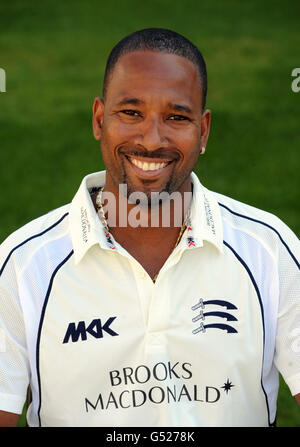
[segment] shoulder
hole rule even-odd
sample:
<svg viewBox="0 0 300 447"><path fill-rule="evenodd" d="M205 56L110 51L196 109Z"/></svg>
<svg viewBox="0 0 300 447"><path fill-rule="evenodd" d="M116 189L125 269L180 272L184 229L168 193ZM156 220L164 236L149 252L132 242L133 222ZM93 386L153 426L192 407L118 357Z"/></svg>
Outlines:
<svg viewBox="0 0 300 447"><path fill-rule="evenodd" d="M280 250L284 249L299 267L300 243L298 238L295 234L282 220L272 213L268 212L247 204L215 192L212 193L219 205L220 213L221 213L224 232L226 235L226 229L230 229L233 232L241 234L248 235L248 239L255 240L267 249L273 257L278 258Z"/></svg>
<svg viewBox="0 0 300 447"><path fill-rule="evenodd" d="M0 276L11 258L20 258L24 261L32 252L49 241L56 239L67 232L69 224L68 220L70 203L49 212L29 222L12 233L0 244Z"/></svg>
<svg viewBox="0 0 300 447"><path fill-rule="evenodd" d="M213 192L213 194L219 205L223 218L242 221L247 226L247 220L250 221L255 222L262 225L269 226L275 229L281 229L286 226L277 216L271 213L242 202L219 193Z"/></svg>

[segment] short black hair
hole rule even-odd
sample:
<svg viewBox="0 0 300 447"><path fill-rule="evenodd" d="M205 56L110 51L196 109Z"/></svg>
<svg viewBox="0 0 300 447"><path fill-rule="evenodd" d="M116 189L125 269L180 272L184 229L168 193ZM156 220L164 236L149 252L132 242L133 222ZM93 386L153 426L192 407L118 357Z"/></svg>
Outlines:
<svg viewBox="0 0 300 447"><path fill-rule="evenodd" d="M105 99L109 76L110 76L118 60L125 54L136 51L143 51L147 50L178 55L186 58L195 64L198 70L200 80L202 87L202 109L204 109L206 103L207 87L207 74L205 61L201 53L197 47L185 37L171 30L159 28L147 28L135 32L123 38L111 51L108 58L106 66L103 84L103 96Z"/></svg>

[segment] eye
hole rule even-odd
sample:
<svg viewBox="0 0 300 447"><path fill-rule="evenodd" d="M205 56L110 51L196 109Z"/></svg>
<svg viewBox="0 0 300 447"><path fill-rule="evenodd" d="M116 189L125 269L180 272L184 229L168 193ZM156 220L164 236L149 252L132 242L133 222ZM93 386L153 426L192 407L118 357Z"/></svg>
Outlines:
<svg viewBox="0 0 300 447"><path fill-rule="evenodd" d="M140 113L138 111L129 109L124 109L126 110L121 110L120 112L129 116L140 116Z"/></svg>
<svg viewBox="0 0 300 447"><path fill-rule="evenodd" d="M178 121L183 121L185 120L190 121L190 120L187 116L181 115L173 115L169 116L170 121L171 120Z"/></svg>

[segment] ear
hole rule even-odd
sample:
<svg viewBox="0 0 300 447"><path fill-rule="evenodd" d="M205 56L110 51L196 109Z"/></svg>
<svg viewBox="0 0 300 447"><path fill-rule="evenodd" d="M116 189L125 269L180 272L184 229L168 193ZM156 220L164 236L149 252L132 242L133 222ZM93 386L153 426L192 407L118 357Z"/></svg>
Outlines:
<svg viewBox="0 0 300 447"><path fill-rule="evenodd" d="M102 124L104 113L104 104L103 100L98 97L96 97L94 101L93 108L93 132L95 139L99 141L101 137L101 132Z"/></svg>
<svg viewBox="0 0 300 447"><path fill-rule="evenodd" d="M211 116L211 111L207 109L203 112L201 120L201 147L207 148L206 147L209 135L210 130Z"/></svg>

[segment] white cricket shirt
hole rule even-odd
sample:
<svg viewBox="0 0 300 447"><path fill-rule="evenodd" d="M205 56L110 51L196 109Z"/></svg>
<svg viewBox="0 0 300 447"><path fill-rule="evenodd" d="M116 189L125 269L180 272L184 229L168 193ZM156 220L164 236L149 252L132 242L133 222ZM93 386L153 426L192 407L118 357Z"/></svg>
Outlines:
<svg viewBox="0 0 300 447"><path fill-rule="evenodd" d="M32 390L32 402L26 415L30 426L266 426L273 424L275 419L279 369L293 394L300 393L300 356L299 241L290 229L273 215L207 190L200 183L196 175L192 174L194 189L190 223L179 244L167 260L154 283L140 264L105 231L90 198L89 189L105 184L105 171L86 176L72 202L27 224L6 239L0 247L0 409L21 414L29 382Z"/></svg>

